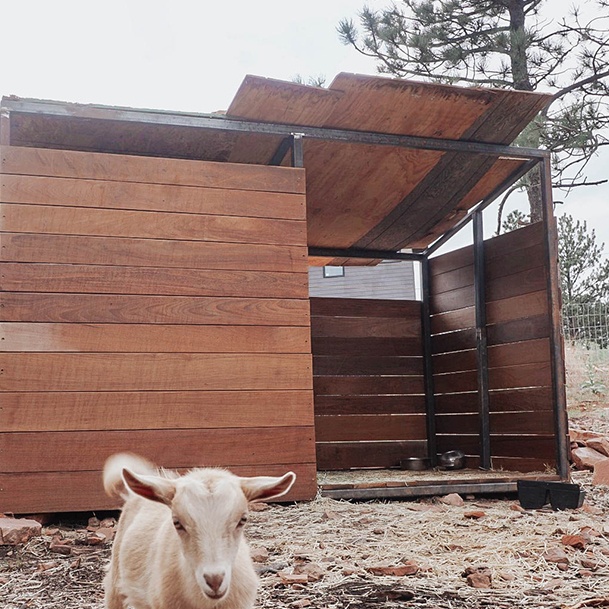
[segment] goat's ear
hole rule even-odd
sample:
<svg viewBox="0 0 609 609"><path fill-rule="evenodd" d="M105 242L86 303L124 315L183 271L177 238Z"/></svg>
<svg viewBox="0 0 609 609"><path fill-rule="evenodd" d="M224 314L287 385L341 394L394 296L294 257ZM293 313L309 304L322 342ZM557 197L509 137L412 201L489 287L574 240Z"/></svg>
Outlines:
<svg viewBox="0 0 609 609"><path fill-rule="evenodd" d="M265 501L285 495L289 491L296 479L296 475L292 472L289 472L280 477L252 477L240 479L241 487L246 498L250 502Z"/></svg>
<svg viewBox="0 0 609 609"><path fill-rule="evenodd" d="M125 468L122 471L123 478L127 487L136 494L150 500L170 505L175 495L176 489L174 481L159 476L145 475L138 475Z"/></svg>

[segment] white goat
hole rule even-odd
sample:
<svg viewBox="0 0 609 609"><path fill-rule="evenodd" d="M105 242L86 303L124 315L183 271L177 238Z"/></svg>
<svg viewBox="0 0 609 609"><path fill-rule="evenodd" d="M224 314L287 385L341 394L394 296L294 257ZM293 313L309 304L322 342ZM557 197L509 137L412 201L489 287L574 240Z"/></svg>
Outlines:
<svg viewBox="0 0 609 609"><path fill-rule="evenodd" d="M104 470L104 488L110 496L120 495L125 501L119 523L109 569L105 579L105 608L110 609L202 609L248 609L253 606L258 582L243 533L243 526L247 520L248 502L262 501L282 496L289 491L296 477L291 471L280 477L259 477L243 478L221 469L193 469L183 476L159 469L141 457L126 453L112 455L106 462Z"/></svg>

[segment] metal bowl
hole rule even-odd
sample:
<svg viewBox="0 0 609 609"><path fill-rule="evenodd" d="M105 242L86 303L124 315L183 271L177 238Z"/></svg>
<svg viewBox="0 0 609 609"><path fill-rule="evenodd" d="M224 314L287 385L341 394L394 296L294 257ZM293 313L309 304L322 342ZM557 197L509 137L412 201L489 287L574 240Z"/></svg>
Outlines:
<svg viewBox="0 0 609 609"><path fill-rule="evenodd" d="M416 457L411 457L400 460L400 468L404 470L417 471L427 470L430 466L429 459Z"/></svg>
<svg viewBox="0 0 609 609"><path fill-rule="evenodd" d="M463 451L457 450L452 450L444 453L440 455L439 460L439 464L442 468L447 469L460 469L464 468L465 464L465 455Z"/></svg>

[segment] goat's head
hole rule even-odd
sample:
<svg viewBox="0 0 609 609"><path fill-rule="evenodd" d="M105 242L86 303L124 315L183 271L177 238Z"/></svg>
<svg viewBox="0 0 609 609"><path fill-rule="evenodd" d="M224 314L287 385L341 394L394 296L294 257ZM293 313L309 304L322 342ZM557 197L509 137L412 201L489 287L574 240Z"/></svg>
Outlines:
<svg viewBox="0 0 609 609"><path fill-rule="evenodd" d="M256 477L242 478L223 470L211 469L193 470L184 476L174 479L153 475L141 475L124 468L123 477L126 485L135 493L145 498L168 506L167 518L172 520L172 527L180 541L179 546L188 567L204 595L208 598L218 600L225 597L231 585L233 565L242 541L243 529L247 518L249 502L263 501L279 497L288 492L295 480L295 473L289 472L280 477Z"/></svg>

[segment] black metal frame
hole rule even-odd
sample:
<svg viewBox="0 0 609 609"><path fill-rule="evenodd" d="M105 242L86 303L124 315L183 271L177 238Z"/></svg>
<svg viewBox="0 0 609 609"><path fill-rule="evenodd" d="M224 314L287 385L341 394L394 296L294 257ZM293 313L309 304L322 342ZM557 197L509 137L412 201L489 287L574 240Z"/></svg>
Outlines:
<svg viewBox="0 0 609 609"><path fill-rule="evenodd" d="M0 109L2 120L2 144L10 145L10 124L7 118L8 113L31 114L176 126L233 132L254 133L284 137L268 164L279 165L291 149L293 167L304 167L303 139L311 139L430 150L473 153L495 157L505 157L526 161L453 227L424 250L411 252L402 252L345 248L309 247L308 255L332 258L354 258L420 261L422 265L424 356L428 445L430 458L435 465L436 454L435 413L429 315L429 257L470 222L474 220L475 288L477 347L479 363L478 377L481 423L480 429L482 468L490 467L490 434L488 412L488 369L484 289L484 271L482 223L482 212L520 178L535 167L540 167L546 239L546 254L550 269L547 291L552 320L551 348L553 393L558 474L564 479L568 478L566 405L564 401L564 362L562 356L562 345L558 277L552 270L556 268L557 252L553 237L556 230L553 213L550 167L550 152L543 150L470 141L441 139L296 125L277 124L235 119L217 115L147 111L105 106L66 104L45 101L4 98Z"/></svg>

